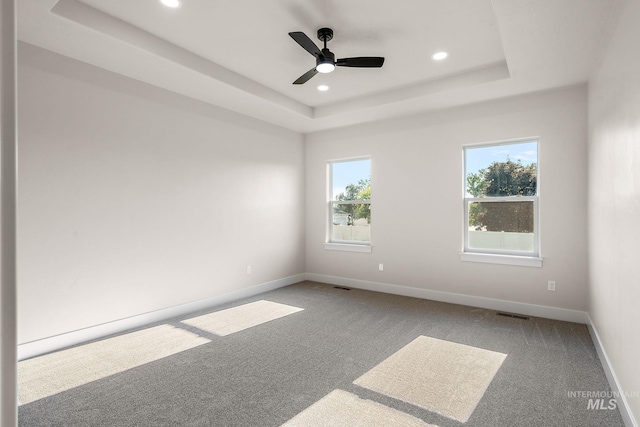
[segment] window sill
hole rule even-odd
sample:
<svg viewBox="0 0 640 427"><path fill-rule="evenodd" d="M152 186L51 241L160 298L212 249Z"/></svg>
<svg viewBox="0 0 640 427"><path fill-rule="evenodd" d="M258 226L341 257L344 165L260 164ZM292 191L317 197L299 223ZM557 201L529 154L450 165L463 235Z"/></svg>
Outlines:
<svg viewBox="0 0 640 427"><path fill-rule="evenodd" d="M335 243L325 243L324 246L326 250L331 250L352 252L371 253L373 247L369 244L357 244Z"/></svg>
<svg viewBox="0 0 640 427"><path fill-rule="evenodd" d="M520 256L496 254L462 252L460 256L461 261L475 262L497 264L533 267L542 267L543 258L530 256Z"/></svg>

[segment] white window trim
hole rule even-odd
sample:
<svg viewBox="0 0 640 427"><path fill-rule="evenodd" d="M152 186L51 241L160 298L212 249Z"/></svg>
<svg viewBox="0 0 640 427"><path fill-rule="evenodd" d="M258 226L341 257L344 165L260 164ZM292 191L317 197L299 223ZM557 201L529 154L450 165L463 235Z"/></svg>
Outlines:
<svg viewBox="0 0 640 427"><path fill-rule="evenodd" d="M368 243L363 244L345 243L328 242L324 244L324 248L327 250L343 251L347 252L372 253L372 245Z"/></svg>
<svg viewBox="0 0 640 427"><path fill-rule="evenodd" d="M370 156L357 157L327 161L327 168L328 181L327 192L327 198L329 199L327 213L327 224L328 224L324 246L325 250L330 250L350 252L368 253L372 253L372 245L371 241L367 242L348 241L336 240L330 240L333 233L333 204L367 204L371 205L371 199L366 200L362 199L356 200L345 200L339 201L335 200L331 200L332 196L333 181L332 166L335 163L341 163L362 160L371 160Z"/></svg>
<svg viewBox="0 0 640 427"><path fill-rule="evenodd" d="M534 267L542 267L543 262L543 258L534 256L521 256L487 253L461 252L460 257L461 261L475 262L508 265Z"/></svg>
<svg viewBox="0 0 640 427"><path fill-rule="evenodd" d="M517 144L528 141L536 141L539 160L540 145L540 141L539 137L526 138L489 143L476 144L463 147L463 204L464 213L463 236L463 250L460 254L461 261L535 267L542 267L543 258L540 256L539 199L539 195L533 196L481 197L483 198L471 197L467 197L466 186L466 163L467 159L466 152L467 148L477 148L481 146L493 146ZM529 200L534 202L534 252L507 251L495 250L486 250L474 248L469 248L468 243L469 235L468 231L469 217L469 203L478 201L481 202L503 202L526 201ZM539 174L539 165L537 161L537 193L539 193L540 183Z"/></svg>

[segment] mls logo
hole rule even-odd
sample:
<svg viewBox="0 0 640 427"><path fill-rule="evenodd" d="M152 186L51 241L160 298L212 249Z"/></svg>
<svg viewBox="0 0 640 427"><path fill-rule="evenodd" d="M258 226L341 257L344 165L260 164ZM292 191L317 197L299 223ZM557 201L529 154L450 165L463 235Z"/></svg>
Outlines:
<svg viewBox="0 0 640 427"><path fill-rule="evenodd" d="M600 399L589 399L588 404L588 410L615 410L617 407L617 403L616 399L608 399L608 403L606 399L602 398Z"/></svg>

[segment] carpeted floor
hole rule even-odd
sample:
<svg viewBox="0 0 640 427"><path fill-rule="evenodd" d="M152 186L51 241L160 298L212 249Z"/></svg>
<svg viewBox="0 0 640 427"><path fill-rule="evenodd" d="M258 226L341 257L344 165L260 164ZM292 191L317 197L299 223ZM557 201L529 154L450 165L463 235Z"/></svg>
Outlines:
<svg viewBox="0 0 640 427"><path fill-rule="evenodd" d="M423 336L420 336L356 380L355 384L462 422L468 421L505 358L505 354L465 345Z"/></svg>
<svg viewBox="0 0 640 427"><path fill-rule="evenodd" d="M341 390L335 390L297 415L286 423L282 427L335 426L356 427L400 426L405 427L435 427L407 414L371 400L362 399L355 395Z"/></svg>
<svg viewBox="0 0 640 427"><path fill-rule="evenodd" d="M610 389L585 325L534 318L527 320L498 316L494 311L359 290L345 290L313 282L304 282L211 309L211 313L263 300L300 309L291 315L265 317L268 321L220 336L194 326L189 320L208 313L201 312L165 323L208 340L198 345L20 406L19 426L279 426L291 420L290 425L335 425L340 412L362 411L362 419L374 412L377 425L403 425L402 421L442 427L624 426L618 410L598 409L577 391L605 392ZM459 412L442 411L447 395L467 387L474 404ZM402 378L412 386L430 385L426 392L437 399L420 402L421 394L398 395L398 383ZM379 374L387 376L381 385L364 384ZM460 386L444 387L449 370ZM465 361L491 375L471 374ZM421 375L406 375L414 370ZM352 420L341 425L353 426Z"/></svg>

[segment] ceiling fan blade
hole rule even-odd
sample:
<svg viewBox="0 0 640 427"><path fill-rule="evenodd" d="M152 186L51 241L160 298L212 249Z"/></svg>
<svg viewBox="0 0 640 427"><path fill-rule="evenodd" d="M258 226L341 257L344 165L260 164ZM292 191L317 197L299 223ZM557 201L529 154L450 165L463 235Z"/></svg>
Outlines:
<svg viewBox="0 0 640 427"><path fill-rule="evenodd" d="M320 50L316 45L305 33L301 32L290 32L289 35L302 47L307 51L314 56L318 58L322 56L322 52Z"/></svg>
<svg viewBox="0 0 640 427"><path fill-rule="evenodd" d="M294 80L293 84L304 84L318 73L315 67L301 76L295 81Z"/></svg>
<svg viewBox="0 0 640 427"><path fill-rule="evenodd" d="M371 68L382 67L385 59L384 57L355 57L351 58L344 58L336 60L336 66L357 67L362 67Z"/></svg>

